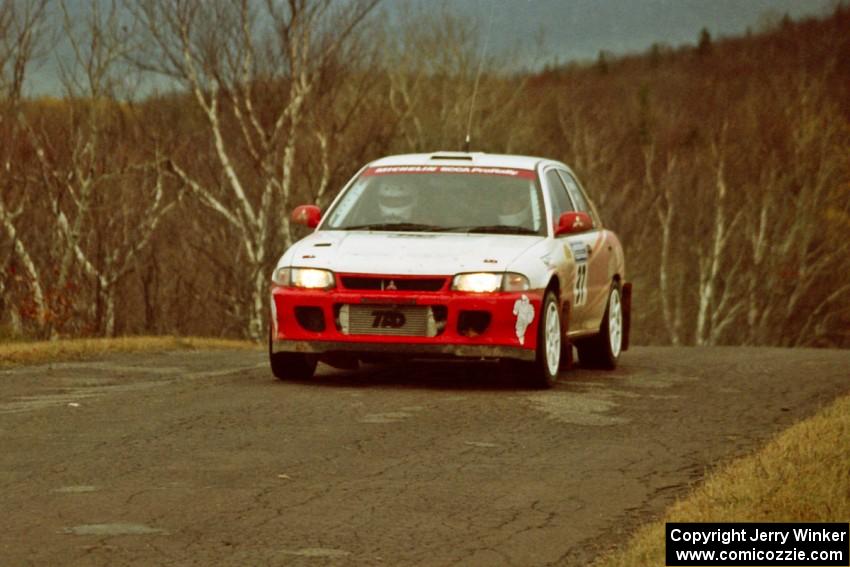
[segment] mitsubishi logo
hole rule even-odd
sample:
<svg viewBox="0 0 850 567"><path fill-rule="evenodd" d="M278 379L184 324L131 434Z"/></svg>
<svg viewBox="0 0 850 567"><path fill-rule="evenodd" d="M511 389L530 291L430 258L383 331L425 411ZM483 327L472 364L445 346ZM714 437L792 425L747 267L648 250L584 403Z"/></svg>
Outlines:
<svg viewBox="0 0 850 567"><path fill-rule="evenodd" d="M388 284L386 285L385 290L397 290L397 288L393 280L390 280Z"/></svg>
<svg viewBox="0 0 850 567"><path fill-rule="evenodd" d="M581 228L583 227L583 223L580 217L576 216L573 223L573 228Z"/></svg>

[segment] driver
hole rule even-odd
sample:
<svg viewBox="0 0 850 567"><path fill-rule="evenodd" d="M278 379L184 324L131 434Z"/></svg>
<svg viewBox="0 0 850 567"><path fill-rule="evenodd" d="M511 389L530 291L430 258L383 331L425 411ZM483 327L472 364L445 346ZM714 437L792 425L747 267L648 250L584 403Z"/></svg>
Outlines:
<svg viewBox="0 0 850 567"><path fill-rule="evenodd" d="M499 224L508 226L531 227L531 206L529 196L529 192L515 187L510 187L503 190L499 205L498 214Z"/></svg>
<svg viewBox="0 0 850 567"><path fill-rule="evenodd" d="M388 181L380 186L378 192L378 206L383 220L397 222L399 221L404 222L409 221L412 217L414 208L417 202L416 193L413 187L394 181Z"/></svg>

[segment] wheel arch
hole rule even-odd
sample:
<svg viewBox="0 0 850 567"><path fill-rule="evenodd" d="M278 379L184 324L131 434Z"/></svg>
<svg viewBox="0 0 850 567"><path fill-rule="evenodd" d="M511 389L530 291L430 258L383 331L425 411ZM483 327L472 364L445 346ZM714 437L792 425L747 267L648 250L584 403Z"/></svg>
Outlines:
<svg viewBox="0 0 850 567"><path fill-rule="evenodd" d="M550 291L554 292L559 301L562 299L561 294L561 286L560 279L557 273L551 273L548 283L544 291L544 295Z"/></svg>
<svg viewBox="0 0 850 567"><path fill-rule="evenodd" d="M570 328L571 310L572 309L570 300L562 295L561 290L561 282L558 273L552 273L548 284L544 291L544 297L548 292L552 291L555 295L558 302L560 314L560 324L562 332L562 341L568 341L567 336Z"/></svg>

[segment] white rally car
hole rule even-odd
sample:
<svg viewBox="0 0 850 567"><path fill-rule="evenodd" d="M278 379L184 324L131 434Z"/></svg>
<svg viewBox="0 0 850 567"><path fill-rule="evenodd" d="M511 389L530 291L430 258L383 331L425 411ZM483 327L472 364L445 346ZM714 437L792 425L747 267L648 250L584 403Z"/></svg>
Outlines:
<svg viewBox="0 0 850 567"><path fill-rule="evenodd" d="M476 153L443 152L384 157L363 167L343 189L324 215L315 205L300 206L292 213L292 220L317 230L286 250L273 272L271 293L270 360L274 375L282 379L305 379L313 375L318 359L339 366L356 365L357 361L403 356L409 358L441 357L514 360L533 385L551 387L560 368L571 359L571 344L576 346L581 364L614 369L620 353L628 347L631 286L626 281L622 248L617 236L606 228L572 171L561 162L533 157Z"/></svg>

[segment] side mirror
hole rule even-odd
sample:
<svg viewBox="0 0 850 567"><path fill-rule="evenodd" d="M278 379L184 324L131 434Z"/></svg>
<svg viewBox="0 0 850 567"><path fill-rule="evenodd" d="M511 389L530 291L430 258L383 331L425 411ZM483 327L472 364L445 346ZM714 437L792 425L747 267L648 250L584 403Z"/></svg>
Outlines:
<svg viewBox="0 0 850 567"><path fill-rule="evenodd" d="M314 205L303 205L295 208L291 216L291 221L297 224L301 224L310 228L315 228L320 222L322 214L320 208Z"/></svg>
<svg viewBox="0 0 850 567"><path fill-rule="evenodd" d="M558 225L555 232L556 236L567 234L572 234L584 232L593 228L593 221L589 214L584 212L564 212L559 218Z"/></svg>

